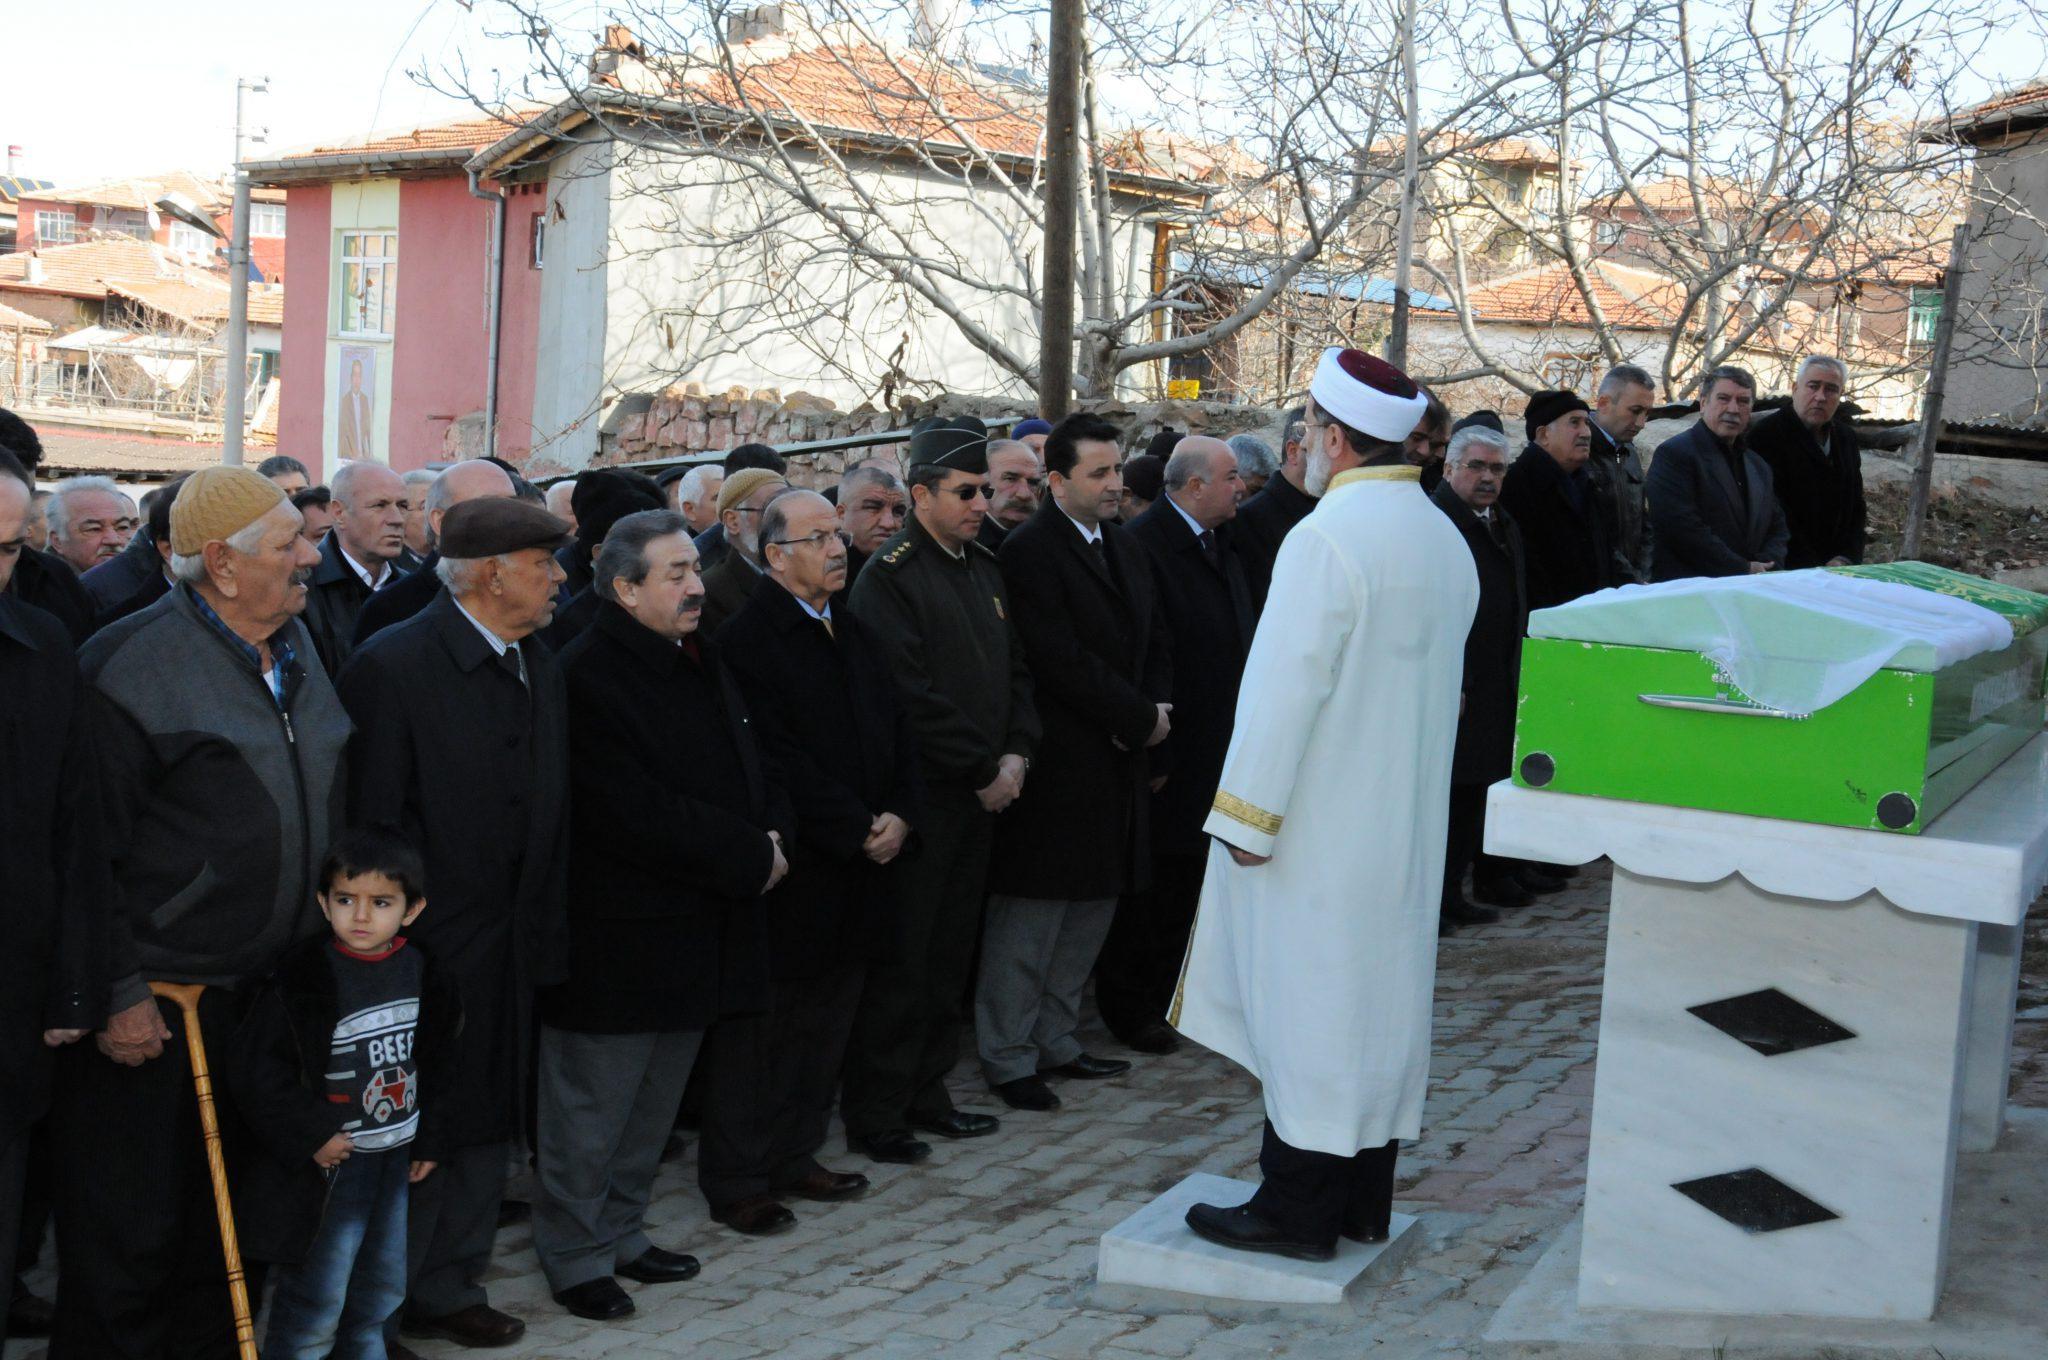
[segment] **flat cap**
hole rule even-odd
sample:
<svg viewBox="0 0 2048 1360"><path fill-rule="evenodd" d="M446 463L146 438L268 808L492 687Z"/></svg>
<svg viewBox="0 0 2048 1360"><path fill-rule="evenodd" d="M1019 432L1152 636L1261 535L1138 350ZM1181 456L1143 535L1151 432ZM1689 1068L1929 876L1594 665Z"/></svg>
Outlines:
<svg viewBox="0 0 2048 1360"><path fill-rule="evenodd" d="M440 552L443 557L458 560L479 559L532 548L557 549L571 539L569 524L536 504L515 498L489 497L457 503L445 512L440 533Z"/></svg>
<svg viewBox="0 0 2048 1360"><path fill-rule="evenodd" d="M1525 413L1525 424L1528 437L1534 438L1536 430L1574 411L1590 411L1588 404L1574 392L1559 390L1547 390L1535 393L1529 400Z"/></svg>
<svg viewBox="0 0 2048 1360"><path fill-rule="evenodd" d="M908 463L910 467L929 465L980 475L987 472L986 458L988 443L986 425L974 416L963 416L945 420L930 418L913 426Z"/></svg>

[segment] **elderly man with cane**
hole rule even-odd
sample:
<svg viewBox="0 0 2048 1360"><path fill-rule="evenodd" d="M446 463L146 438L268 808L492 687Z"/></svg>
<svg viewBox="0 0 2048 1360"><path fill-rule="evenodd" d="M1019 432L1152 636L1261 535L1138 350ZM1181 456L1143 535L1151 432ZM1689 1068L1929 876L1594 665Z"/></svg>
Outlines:
<svg viewBox="0 0 2048 1360"><path fill-rule="evenodd" d="M248 985L268 972L287 948L320 928L311 879L341 814L341 760L350 725L298 619L317 554L280 488L253 472L225 465L196 472L181 487L169 521L176 588L155 604L100 631L80 655L93 696L114 879L108 1019L94 1041L63 1050L52 1122L61 1279L52 1360L232 1355L237 1325L222 1243L220 1201L204 1141L189 1026L221 1039L240 1021ZM246 1130L225 1103L217 1112L229 1168ZM203 987L190 1010L151 995L159 983ZM247 1295L260 1298L260 1279L252 1274Z"/></svg>

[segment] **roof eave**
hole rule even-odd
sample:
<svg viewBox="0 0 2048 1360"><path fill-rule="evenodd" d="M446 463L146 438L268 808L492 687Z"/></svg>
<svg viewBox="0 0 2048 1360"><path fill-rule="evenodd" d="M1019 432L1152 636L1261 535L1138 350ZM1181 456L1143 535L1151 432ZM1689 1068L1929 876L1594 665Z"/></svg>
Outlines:
<svg viewBox="0 0 2048 1360"><path fill-rule="evenodd" d="M452 147L369 152L353 150L241 163L241 168L255 184L278 186L329 182L388 174L417 173L423 169L443 166L451 173L460 173L473 154L472 148Z"/></svg>

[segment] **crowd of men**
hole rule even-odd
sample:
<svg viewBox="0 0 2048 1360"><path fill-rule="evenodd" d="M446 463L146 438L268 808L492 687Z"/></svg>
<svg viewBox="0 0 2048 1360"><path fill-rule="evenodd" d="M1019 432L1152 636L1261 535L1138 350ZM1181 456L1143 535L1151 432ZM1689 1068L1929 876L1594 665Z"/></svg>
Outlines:
<svg viewBox="0 0 2048 1360"><path fill-rule="evenodd" d="M491 1305L484 1283L512 1167L531 1156L534 1249L556 1300L581 1318L620 1318L635 1306L618 1283L688 1280L698 1261L648 1239L642 1219L677 1127L695 1128L697 1183L714 1220L745 1235L791 1227L791 1202L856 1198L868 1178L827 1162L835 1110L850 1154L905 1165L999 1126L948 1087L968 1021L988 1093L1012 1110L1057 1111L1060 1083L1117 1078L1133 1060L1087 1052L1081 1038L1087 984L1109 1033L1138 1056L1176 1050L1168 1016L1203 882L1210 816L1281 542L1318 505L1309 408L1287 415L1280 446L1165 431L1131 455L1121 429L1088 413L992 433L973 418L926 421L897 457L856 463L825 493L794 487L786 460L763 444L656 476L604 468L542 490L494 458L412 473L349 462L322 487L290 457L192 474L135 501L102 477L36 490L36 433L0 411L0 681L9 691L0 874L15 935L0 990L0 1270L13 1283L12 1332L54 1331L52 1360L231 1353L233 1328L181 1012L151 986L203 983L195 1016L227 1073L218 1107L231 1176L269 1149L237 1103L234 1057L254 991L295 944L322 931L314 874L344 827L395 830L422 860L427 906L407 932L462 1004L419 1108L434 1170L411 1186L400 1334L504 1346L525 1324ZM1789 406L1752 421L1755 380L1735 367L1706 375L1699 421L1643 461L1634 446L1656 398L1647 372L1617 366L1588 403L1569 391L1531 397L1520 451L1495 411L1454 416L1433 398L1402 452L1469 550L1479 586L1456 725L1440 933L1560 889L1564 871L1482 854L1484 788L1508 774L1519 650L1529 612L1615 585L1861 560L1865 508L1838 360L1806 360ZM54 1309L22 1284L54 1223L59 1284ZM246 1236L273 1242L279 1205L243 1202Z"/></svg>

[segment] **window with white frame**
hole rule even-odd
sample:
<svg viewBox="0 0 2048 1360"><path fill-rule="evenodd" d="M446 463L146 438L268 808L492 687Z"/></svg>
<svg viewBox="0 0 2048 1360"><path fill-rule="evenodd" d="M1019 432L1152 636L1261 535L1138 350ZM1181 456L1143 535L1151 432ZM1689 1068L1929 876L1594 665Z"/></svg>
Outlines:
<svg viewBox="0 0 2048 1360"><path fill-rule="evenodd" d="M340 335L386 338L391 336L395 313L397 273L397 234L389 231L347 231L340 233Z"/></svg>
<svg viewBox="0 0 2048 1360"><path fill-rule="evenodd" d="M286 205L277 203L251 203L249 211L249 228L251 237L283 237L286 233Z"/></svg>
<svg viewBox="0 0 2048 1360"><path fill-rule="evenodd" d="M1933 344L1943 310L1943 294L1940 289L1915 287L1910 290L1908 321L1908 343L1917 346L1929 346Z"/></svg>
<svg viewBox="0 0 2048 1360"><path fill-rule="evenodd" d="M216 237L188 223L174 220L170 225L168 243L171 250L208 260L216 251Z"/></svg>
<svg viewBox="0 0 2048 1360"><path fill-rule="evenodd" d="M35 215L35 234L38 244L57 244L74 242L77 238L77 218L75 212L68 210L38 210Z"/></svg>
<svg viewBox="0 0 2048 1360"><path fill-rule="evenodd" d="M146 241L151 239L152 235L147 213L139 210L116 209L101 212L96 224L103 230Z"/></svg>

